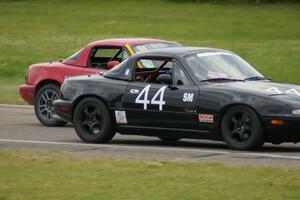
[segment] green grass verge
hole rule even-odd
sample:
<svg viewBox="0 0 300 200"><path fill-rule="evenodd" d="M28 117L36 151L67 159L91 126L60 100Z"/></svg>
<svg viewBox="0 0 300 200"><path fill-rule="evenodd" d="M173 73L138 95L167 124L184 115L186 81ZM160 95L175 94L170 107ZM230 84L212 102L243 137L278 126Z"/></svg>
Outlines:
<svg viewBox="0 0 300 200"><path fill-rule="evenodd" d="M25 80L17 77L12 77L10 78L1 78L0 81L0 104L23 104L27 103L19 96L19 87L24 81Z"/></svg>
<svg viewBox="0 0 300 200"><path fill-rule="evenodd" d="M116 160L74 156L68 154L48 153L36 153L25 151L14 151L0 150L0 199L6 200L55 199L70 199L74 200L79 199L103 199L129 199L133 200L138 199L206 199L216 200L219 199L247 199L251 200L256 199L270 199L274 200L281 199L293 199L298 200L300 195L300 169L269 168L271 167L258 168L247 166L226 166L221 164L201 163L155 162L150 162L134 160Z"/></svg>
<svg viewBox="0 0 300 200"><path fill-rule="evenodd" d="M256 5L242 4L232 5L228 4L188 3L175 3L171 1L157 0L149 0L141 1L135 0L125 1L121 0L103 1L91 1L43 0L39 1L31 0L14 1L4 0L0 2L0 60L0 79L7 80L1 82L2 86L9 85L16 89L16 79L22 80L28 65L34 63L65 58L84 45L91 41L107 38L118 37L149 37L173 40L180 42L185 45L218 47L235 51L247 60L264 74L278 81L300 83L300 23L300 4L270 4ZM6 90L4 95L2 88L0 98L0 102L20 102L7 99L8 96L16 96L15 90Z"/></svg>

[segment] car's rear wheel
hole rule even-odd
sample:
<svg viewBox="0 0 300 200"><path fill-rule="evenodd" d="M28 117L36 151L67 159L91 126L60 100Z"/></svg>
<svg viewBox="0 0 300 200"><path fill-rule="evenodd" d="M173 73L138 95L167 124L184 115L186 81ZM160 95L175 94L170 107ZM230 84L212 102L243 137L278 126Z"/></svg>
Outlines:
<svg viewBox="0 0 300 200"><path fill-rule="evenodd" d="M63 126L68 122L66 122L62 120L54 113L54 109L53 102L59 98L59 86L54 84L47 84L40 88L37 93L35 97L35 105L34 103L35 112L36 116L38 119L43 125L52 127L59 126Z"/></svg>
<svg viewBox="0 0 300 200"><path fill-rule="evenodd" d="M238 150L252 150L258 148L262 146L264 142L264 133L261 122L257 114L251 108L244 106L235 106L226 112L222 120L221 125L222 136L228 147Z"/></svg>
<svg viewBox="0 0 300 200"><path fill-rule="evenodd" d="M103 143L108 141L112 139L115 135L115 131L111 116L106 106L103 102L96 98L88 97L79 102L75 109L74 114L73 122L77 135L84 141L90 143Z"/></svg>
<svg viewBox="0 0 300 200"><path fill-rule="evenodd" d="M176 137L169 137L165 136L162 136L158 137L161 141L166 142L175 142L181 139L182 138Z"/></svg>

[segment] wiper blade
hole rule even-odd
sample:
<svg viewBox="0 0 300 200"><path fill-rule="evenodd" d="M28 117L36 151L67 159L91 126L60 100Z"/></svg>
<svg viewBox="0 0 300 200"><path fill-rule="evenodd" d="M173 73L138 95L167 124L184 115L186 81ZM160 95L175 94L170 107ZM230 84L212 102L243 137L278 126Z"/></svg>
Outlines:
<svg viewBox="0 0 300 200"><path fill-rule="evenodd" d="M199 82L206 82L221 81L245 81L243 79L239 79L227 78L213 78L209 79L202 80Z"/></svg>
<svg viewBox="0 0 300 200"><path fill-rule="evenodd" d="M254 80L272 80L269 78L258 76L252 76L254 77L250 77L243 79L246 80L251 80L249 81Z"/></svg>

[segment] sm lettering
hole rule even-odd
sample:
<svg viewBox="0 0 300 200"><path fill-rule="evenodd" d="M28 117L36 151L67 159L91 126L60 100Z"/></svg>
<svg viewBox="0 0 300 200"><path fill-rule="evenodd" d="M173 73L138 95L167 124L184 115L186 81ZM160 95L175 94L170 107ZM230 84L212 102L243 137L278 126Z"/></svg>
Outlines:
<svg viewBox="0 0 300 200"><path fill-rule="evenodd" d="M184 93L183 96L183 102L193 102L193 99L194 93Z"/></svg>

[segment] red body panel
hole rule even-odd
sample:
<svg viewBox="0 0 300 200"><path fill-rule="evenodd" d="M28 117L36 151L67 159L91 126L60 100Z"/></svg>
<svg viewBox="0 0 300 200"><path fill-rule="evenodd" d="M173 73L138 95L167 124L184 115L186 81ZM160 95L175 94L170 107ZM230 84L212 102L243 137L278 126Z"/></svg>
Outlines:
<svg viewBox="0 0 300 200"><path fill-rule="evenodd" d="M53 81L59 84L62 84L66 76L74 76L88 74L99 73L107 71L104 69L91 68L76 66L68 65L63 63L58 62L54 62L50 63L45 63L37 64L30 66L26 83L19 88L20 96L28 103L34 105L34 97L36 90L36 88L38 84L43 82L44 81Z"/></svg>
<svg viewBox="0 0 300 200"><path fill-rule="evenodd" d="M88 59L92 48L96 46L116 46L123 47L127 49L129 53L133 52L127 48L127 45L131 46L137 44L141 44L159 42L168 42L168 41L152 39L140 38L124 38L122 39L111 39L96 41L89 44L84 47L81 52L79 56L73 61L67 60L60 62L52 62L35 64L30 66L27 72L26 79L26 84L20 86L19 91L20 95L24 100L30 104L34 104L34 97L39 85L45 81L50 81L54 82L58 84L62 84L66 76L73 76L80 75L97 73L101 73L107 71L107 69L91 68L88 67Z"/></svg>
<svg viewBox="0 0 300 200"><path fill-rule="evenodd" d="M32 104L34 103L34 96L36 88L35 85L32 85L24 84L20 86L19 91L20 95L27 103Z"/></svg>

